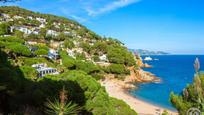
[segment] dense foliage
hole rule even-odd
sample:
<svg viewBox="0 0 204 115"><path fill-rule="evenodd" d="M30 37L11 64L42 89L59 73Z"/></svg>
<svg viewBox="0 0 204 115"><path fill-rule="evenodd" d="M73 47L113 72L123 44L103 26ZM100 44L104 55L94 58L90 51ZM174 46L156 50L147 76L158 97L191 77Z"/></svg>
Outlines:
<svg viewBox="0 0 204 115"><path fill-rule="evenodd" d="M172 92L171 95L170 94L172 104L178 109L179 113L183 115L187 112L189 108L193 108L191 107L197 108L202 111L204 111L204 74L203 72L199 72L200 66L200 64L198 58L197 58L194 65L196 73L194 77L193 83L188 85L187 86L184 90L183 89L182 95L177 95Z"/></svg>
<svg viewBox="0 0 204 115"><path fill-rule="evenodd" d="M112 64L106 68L105 69L106 72L114 74L129 74L130 73L128 69L125 69L127 68L123 65L119 64Z"/></svg>
<svg viewBox="0 0 204 115"><path fill-rule="evenodd" d="M183 91L182 95L177 95L173 93L171 93L171 101L173 104L178 110L181 114L185 114L185 113L189 108L194 107L195 107L203 111L204 109L204 94L203 96L204 92L204 73L198 73L200 74L196 74L194 78L194 82L193 83L188 85Z"/></svg>
<svg viewBox="0 0 204 115"><path fill-rule="evenodd" d="M118 46L111 46L109 50L108 51L108 58L110 62L120 64L124 64L128 66L132 66L135 65L135 61L134 57L131 53L126 50L128 49Z"/></svg>
<svg viewBox="0 0 204 115"><path fill-rule="evenodd" d="M9 33L9 27L8 23L2 23L4 24L0 24L0 35L10 34Z"/></svg>
<svg viewBox="0 0 204 115"><path fill-rule="evenodd" d="M20 68L10 65L8 61L5 57L7 56L5 52L1 52L1 61L0 71L1 75L0 84L0 93L1 91L0 98L0 111L7 113L7 112L12 113L24 113L26 109L31 109L36 112L36 111L40 113L44 113L44 108L45 110L44 104L47 100L47 98L52 100L56 97L63 86L69 93L69 99L81 106L85 107L84 113L90 112L97 115L108 114L113 115L116 113L120 115L121 109L124 113L131 114L137 114L132 110L123 102L109 97L104 88L100 86L100 84L96 82L96 80L82 71L72 71L66 72L58 76L48 76L34 81L29 78L25 77L24 75L28 76L35 71L29 73L28 71L29 67L24 66Z"/></svg>
<svg viewBox="0 0 204 115"><path fill-rule="evenodd" d="M68 92L67 98L72 102L83 108L79 113L86 114L101 115L105 114L112 115L135 115L136 113L126 104L122 101L109 97L104 88L96 80L104 77L100 74L104 72L114 74L129 74L127 67L135 65L135 60L132 54L124 47L122 43L117 40L110 38L103 38L76 22L65 18L46 14L37 13L16 7L0 6L0 12L7 14L14 20L7 23L0 23L0 48L0 113L9 114L23 114L27 113L40 114L45 114L48 106L52 109L55 107L61 108L58 101L54 101L58 96L59 91L63 88ZM10 26L21 26L31 28L38 28L40 21L33 19L37 18L45 18L47 22L45 26L39 30L39 34L26 34L18 30L11 32L8 30ZM47 75L42 78L38 77L38 73L36 69L31 66L34 64L39 64L44 63L49 67L55 68L61 73L58 75ZM102 55L107 55L107 63L111 63L109 67L104 68L96 64L93 60L102 61L98 58ZM47 55L50 48L54 48L59 51L60 59L58 60L52 60ZM47 35L46 33L49 29L58 32L58 36ZM73 50L75 57L68 55L67 50ZM55 48L53 41L60 45ZM67 108L73 107L69 102ZM15 16L20 16L21 18L14 19ZM60 106L49 106L51 104L55 104ZM34 44L28 44L29 40ZM27 17L32 16L32 19ZM64 32L68 33L66 36ZM50 103L45 106L47 102Z"/></svg>

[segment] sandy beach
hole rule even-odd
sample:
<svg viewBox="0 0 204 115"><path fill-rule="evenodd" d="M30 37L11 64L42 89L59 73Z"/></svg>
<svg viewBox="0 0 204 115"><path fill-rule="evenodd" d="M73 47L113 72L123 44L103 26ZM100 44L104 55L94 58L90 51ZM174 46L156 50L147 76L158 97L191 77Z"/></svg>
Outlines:
<svg viewBox="0 0 204 115"><path fill-rule="evenodd" d="M128 94L121 85L119 85L117 80L113 80L113 79L111 80L106 80L102 82L101 81L101 85L105 87L106 89L106 90L110 96L115 98L120 99L124 101L134 110L140 115L161 115L161 113L165 110L167 110L170 115L177 115L179 114L173 111L171 111L161 107L153 105L138 99Z"/></svg>

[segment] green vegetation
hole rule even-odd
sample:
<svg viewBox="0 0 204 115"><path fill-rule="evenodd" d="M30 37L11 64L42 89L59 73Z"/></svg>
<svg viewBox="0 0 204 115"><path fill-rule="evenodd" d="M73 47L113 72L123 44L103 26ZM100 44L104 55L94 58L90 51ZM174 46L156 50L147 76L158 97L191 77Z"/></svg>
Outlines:
<svg viewBox="0 0 204 115"><path fill-rule="evenodd" d="M126 68L124 65L118 64L112 64L106 68L105 69L106 72L114 74L128 74L131 72L127 69Z"/></svg>
<svg viewBox="0 0 204 115"><path fill-rule="evenodd" d="M135 60L133 55L129 52L128 51L126 48L119 46L112 46L108 51L108 55L107 55L110 62L118 64L124 64L128 66L132 66L135 65Z"/></svg>
<svg viewBox="0 0 204 115"><path fill-rule="evenodd" d="M3 23L1 24L0 25L0 35L10 34L9 33L9 27L8 23Z"/></svg>
<svg viewBox="0 0 204 115"><path fill-rule="evenodd" d="M185 115L188 109L194 107L200 109L202 111L204 111L204 80L204 74L203 72L199 72L200 65L198 59L196 59L195 64L195 70L196 72L193 83L188 85L187 86L183 91L182 95L177 95L172 92L170 96L172 98L170 98L173 105L176 107L180 114Z"/></svg>
<svg viewBox="0 0 204 115"><path fill-rule="evenodd" d="M79 112L83 109L76 104L71 103L73 102L67 102L67 93L65 89L64 88L63 86L62 92L61 90L59 96L60 100L55 100L55 102L51 102L49 99L48 102L46 104L47 108L46 113L50 114L63 115L74 115L79 113Z"/></svg>
<svg viewBox="0 0 204 115"><path fill-rule="evenodd" d="M70 40L65 40L64 43L64 47L67 48L71 49L75 47L74 43Z"/></svg>
<svg viewBox="0 0 204 115"><path fill-rule="evenodd" d="M35 51L34 54L37 55L47 55L48 53L48 51L44 49L39 49Z"/></svg>
<svg viewBox="0 0 204 115"><path fill-rule="evenodd" d="M117 113L120 115L120 111L131 115L136 113L132 110L126 104L122 102L117 102L118 100L110 98L101 85L91 76L82 71L69 71L64 73L57 76L49 76L38 79L30 80L34 78L27 78L31 75L28 71L29 67L21 67L21 69L15 67L9 64L8 59L1 59L1 64L0 69L1 77L0 81L1 87L0 102L0 106L1 110L5 113L14 113L18 114L22 113L23 115L25 108L30 110L32 107L32 110L39 113L43 113L47 111L47 106L43 106L47 101L47 99L52 100L57 96L59 91L61 91L62 87L65 87L66 91L69 92L69 96L65 97L67 98L74 103L75 103L81 107L84 107L84 111L79 111L84 114L93 113L91 114L97 115L108 114L113 115ZM1 52L1 58L2 55L6 56L7 53ZM73 107L72 105L68 104L67 106L68 108ZM48 103L52 104L52 101ZM7 60L6 62L2 60ZM53 110L56 110L54 109L50 108Z"/></svg>
<svg viewBox="0 0 204 115"><path fill-rule="evenodd" d="M10 52L11 52L18 55L29 56L31 55L31 51L28 49L29 48L21 44L19 44L15 43L17 44L10 43L12 44L8 44L7 48L8 48Z"/></svg>
<svg viewBox="0 0 204 115"><path fill-rule="evenodd" d="M78 70L82 70L89 74L98 72L99 71L99 67L98 66L93 64L94 63L81 61L76 61L76 69Z"/></svg>
<svg viewBox="0 0 204 115"><path fill-rule="evenodd" d="M61 51L60 54L60 58L61 56L63 66L64 66L69 69L74 68L75 68L75 61L72 57L68 56L67 55L66 51Z"/></svg>
<svg viewBox="0 0 204 115"><path fill-rule="evenodd" d="M0 24L0 49L0 112L4 114L23 114L27 113L40 114L66 114L70 113L77 114L75 113L95 115L135 115L136 113L126 104L122 101L110 97L105 90L96 80L104 78L103 73L121 75L129 74L128 66L135 66L135 60L133 55L124 47L122 43L117 40L110 38L103 38L76 22L65 18L52 15L37 13L16 7L0 6L0 12L7 14L14 20ZM36 69L31 67L34 64L39 64L44 63L51 67L55 68L61 73L58 75L47 75L42 78L38 77L38 73ZM18 30L14 30L14 32L10 33L9 26L27 27L29 29L38 28L41 22L35 19L38 18L45 19L46 21L45 27L39 29L39 34L26 34ZM60 60L53 60L48 58L47 56L49 49L53 46L52 41L56 42L60 44L56 49L59 50ZM106 55L111 65L105 69L94 62L100 61L99 56L104 54ZM63 92L68 92L68 95L64 94L64 101L58 95L62 88L64 88ZM68 49L77 49L74 53L74 57L69 56L67 52ZM47 35L47 30L52 30L59 34L57 36ZM13 16L21 16L22 18L16 20ZM35 41L36 43L31 44L27 41ZM8 37L3 37L3 35L8 35ZM32 19L28 18L30 15Z"/></svg>
<svg viewBox="0 0 204 115"><path fill-rule="evenodd" d="M18 69L20 69L24 77L25 75L26 79L36 80L37 78L38 73L37 72L35 69L29 66L22 66Z"/></svg>

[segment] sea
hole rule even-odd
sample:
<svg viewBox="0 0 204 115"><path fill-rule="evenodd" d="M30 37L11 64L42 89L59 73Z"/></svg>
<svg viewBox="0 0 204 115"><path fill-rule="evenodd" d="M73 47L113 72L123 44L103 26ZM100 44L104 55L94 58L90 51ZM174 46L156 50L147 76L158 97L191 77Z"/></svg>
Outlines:
<svg viewBox="0 0 204 115"><path fill-rule="evenodd" d="M145 83L137 84L138 88L139 89L134 90L130 90L129 93L137 98L152 104L169 109L174 111L176 110L172 105L170 102L170 93L173 92L177 94L181 94L182 90L189 84L193 82L194 74L195 74L194 65L193 65L196 58L199 58L201 69L199 70L204 70L204 55L161 55L157 56L149 56L154 59L151 61L144 61L144 63L147 63L153 66L153 68L144 68L144 70L148 71L154 74L161 79L161 83ZM145 55L141 57L144 59Z"/></svg>

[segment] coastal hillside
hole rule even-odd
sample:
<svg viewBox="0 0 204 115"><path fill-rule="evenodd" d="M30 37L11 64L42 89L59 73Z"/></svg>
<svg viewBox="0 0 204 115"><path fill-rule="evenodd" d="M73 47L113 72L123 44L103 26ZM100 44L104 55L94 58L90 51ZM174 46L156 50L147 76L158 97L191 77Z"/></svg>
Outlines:
<svg viewBox="0 0 204 115"><path fill-rule="evenodd" d="M137 113L133 110L123 101L110 97L98 81L105 79L108 76L112 76L117 79L121 80L125 80L127 76L131 74L130 67L136 70L139 68L137 64L137 58L119 41L112 38L102 37L75 21L69 19L48 14L43 14L31 11L14 6L1 6L0 9L0 93L0 113L7 114L56 114L61 113L66 114L71 113L75 114L94 115L102 115L106 114L111 115L136 115Z"/></svg>

